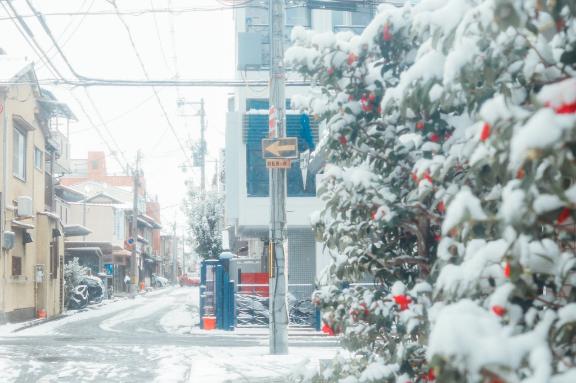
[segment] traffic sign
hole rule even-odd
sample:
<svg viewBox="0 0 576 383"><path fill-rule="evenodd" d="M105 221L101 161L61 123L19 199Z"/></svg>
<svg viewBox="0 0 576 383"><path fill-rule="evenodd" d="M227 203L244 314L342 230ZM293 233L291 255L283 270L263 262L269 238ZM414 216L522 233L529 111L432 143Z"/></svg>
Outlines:
<svg viewBox="0 0 576 383"><path fill-rule="evenodd" d="M289 159L266 159L266 167L270 169L287 169L291 168L291 160Z"/></svg>
<svg viewBox="0 0 576 383"><path fill-rule="evenodd" d="M263 139L262 141L263 159L298 159L298 139L294 137L286 137L284 138Z"/></svg>

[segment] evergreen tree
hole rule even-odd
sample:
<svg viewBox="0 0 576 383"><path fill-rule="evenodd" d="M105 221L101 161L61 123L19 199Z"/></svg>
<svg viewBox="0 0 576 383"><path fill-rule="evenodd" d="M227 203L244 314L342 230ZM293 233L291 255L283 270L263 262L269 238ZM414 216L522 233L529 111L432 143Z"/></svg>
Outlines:
<svg viewBox="0 0 576 383"><path fill-rule="evenodd" d="M321 143L328 154L321 191L324 209L311 218L317 233L334 255L331 269L332 283L314 294L329 331L342 334L344 344L351 353L337 357L333 365L314 377L316 381L371 382L561 382L576 381L575 349L576 329L574 230L576 151L576 6L572 0L425 0L412 7L380 6L377 16L359 37L349 33L315 33L298 28L292 32L293 46L286 52L286 62L319 84L312 97L297 98L297 106L311 110L327 127ZM370 276L374 285L354 284Z"/></svg>

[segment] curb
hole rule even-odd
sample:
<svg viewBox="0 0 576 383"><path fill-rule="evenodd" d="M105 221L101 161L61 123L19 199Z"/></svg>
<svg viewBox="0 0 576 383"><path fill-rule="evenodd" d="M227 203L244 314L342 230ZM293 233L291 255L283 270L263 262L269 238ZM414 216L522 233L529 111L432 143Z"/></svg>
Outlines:
<svg viewBox="0 0 576 383"><path fill-rule="evenodd" d="M16 333L24 330L27 329L38 326L42 324L62 319L71 315L62 314L58 314L58 315L50 317L51 318L41 319L37 319L33 320L18 328L14 329L11 333Z"/></svg>

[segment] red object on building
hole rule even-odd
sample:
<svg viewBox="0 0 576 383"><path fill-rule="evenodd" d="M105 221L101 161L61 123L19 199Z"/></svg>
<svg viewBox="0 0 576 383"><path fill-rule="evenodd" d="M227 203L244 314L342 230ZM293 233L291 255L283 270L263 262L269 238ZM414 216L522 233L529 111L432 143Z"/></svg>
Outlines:
<svg viewBox="0 0 576 383"><path fill-rule="evenodd" d="M241 273L240 278L240 285L257 285L255 286L240 286L240 293L253 294L258 295L264 297L269 297L269 278L268 273ZM264 285L266 286L259 286Z"/></svg>

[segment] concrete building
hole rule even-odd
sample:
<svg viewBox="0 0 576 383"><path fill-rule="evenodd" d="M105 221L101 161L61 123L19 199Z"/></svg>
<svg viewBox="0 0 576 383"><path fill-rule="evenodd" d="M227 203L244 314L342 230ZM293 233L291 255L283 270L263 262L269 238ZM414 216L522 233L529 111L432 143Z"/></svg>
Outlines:
<svg viewBox="0 0 576 383"><path fill-rule="evenodd" d="M13 85L0 86L0 113L2 128L2 146L0 150L2 169L0 176L1 194L0 218L2 245L0 261L0 321L19 321L38 317L53 316L61 313L63 306L63 225L56 211L56 200L53 187L58 158L64 137L59 128L61 119L68 120L74 117L66 105L58 102L52 94L38 86L33 65L23 60L11 58L0 54L0 80Z"/></svg>
<svg viewBox="0 0 576 383"><path fill-rule="evenodd" d="M262 271L266 268L269 215L268 180L269 174L262 156L261 140L268 135L268 88L247 87L236 90L229 100L226 134L226 185L226 201L225 222L235 238L230 238L230 248L241 255L263 258ZM320 175L308 173L304 183L298 161L294 161L287 173L288 269L289 291L296 296L307 297L313 290L314 281L329 263L329 256L323 253L321 245L315 241L314 235L310 227L309 215L322 207L315 193ZM376 10L374 2L354 1L341 2L331 1L287 1L286 17L285 48L289 46L288 38L293 27L299 25L319 31L340 31L349 30L360 32L372 18ZM269 80L268 2L255 1L244 7L236 9L234 14L237 52L236 59L237 79L252 80ZM286 136L299 137L299 151L313 151L318 140L318 126L313 120L297 111L290 109L290 97L303 92L303 88L292 88L286 87ZM288 73L289 78L297 79L297 74Z"/></svg>

